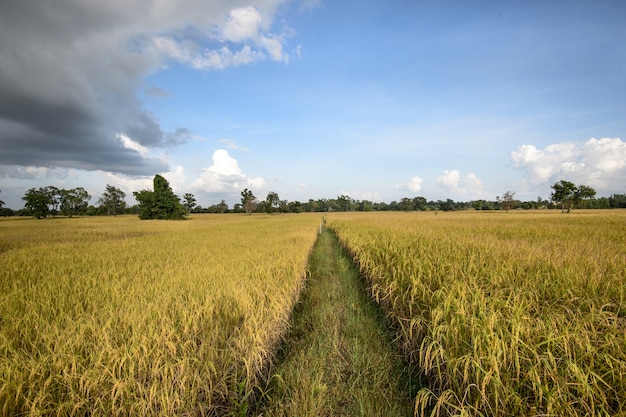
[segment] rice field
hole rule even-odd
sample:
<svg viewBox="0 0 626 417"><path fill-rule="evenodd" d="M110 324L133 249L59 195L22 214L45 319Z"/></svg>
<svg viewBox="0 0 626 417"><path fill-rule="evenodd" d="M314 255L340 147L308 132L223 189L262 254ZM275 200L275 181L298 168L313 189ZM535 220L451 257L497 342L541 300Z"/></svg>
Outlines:
<svg viewBox="0 0 626 417"><path fill-rule="evenodd" d="M328 215L328 224L352 254L367 279L372 295L381 305L396 329L405 356L421 370L425 386L415 397L415 415L460 416L626 416L626 212L622 210L602 211L574 211L569 216L553 211L514 212L390 213L333 213Z"/></svg>
<svg viewBox="0 0 626 417"><path fill-rule="evenodd" d="M186 221L141 221L133 216L37 220L20 218L0 219L0 415L48 416L88 415L95 416L250 415L248 404L267 387L266 372L287 329L292 312L305 283L310 252L315 242L321 215L304 213L296 215L197 215ZM366 279L372 297L380 304L397 333L400 348L411 365L420 370L424 386L414 398L415 416L626 416L626 212L592 210L564 215L557 211L382 213L328 213L327 223L353 257Z"/></svg>
<svg viewBox="0 0 626 417"><path fill-rule="evenodd" d="M0 219L0 414L33 416L68 415L106 416L237 415L244 413L254 387L263 384L262 375L287 327L290 314L303 286L309 253L316 238L320 216L304 214L294 216L199 215L187 221L141 221L134 216L112 218Z"/></svg>

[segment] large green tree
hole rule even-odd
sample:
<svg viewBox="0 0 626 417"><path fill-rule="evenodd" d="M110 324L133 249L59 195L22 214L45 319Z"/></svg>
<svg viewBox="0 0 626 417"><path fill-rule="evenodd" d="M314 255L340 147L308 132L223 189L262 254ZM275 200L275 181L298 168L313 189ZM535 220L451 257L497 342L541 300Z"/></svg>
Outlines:
<svg viewBox="0 0 626 417"><path fill-rule="evenodd" d="M186 218L186 212L178 197L173 192L167 180L159 175L155 175L153 182L154 191L144 190L137 192L132 192L138 202L139 210L139 217L142 219L155 219L178 220Z"/></svg>
<svg viewBox="0 0 626 417"><path fill-rule="evenodd" d="M126 207L126 203L124 199L126 195L122 190L111 185L107 184L104 192L99 200L99 204L105 208L107 215L111 215L116 216L122 213Z"/></svg>
<svg viewBox="0 0 626 417"><path fill-rule="evenodd" d="M52 204L51 198L49 194L45 188L38 188L40 189L30 188L21 199L25 201L25 208L29 211L32 216L40 219L42 218L46 218L50 212L49 205Z"/></svg>
<svg viewBox="0 0 626 417"><path fill-rule="evenodd" d="M88 207L88 201L92 198L82 186L77 188L68 190L63 189L59 191L61 213L69 217L85 213Z"/></svg>
<svg viewBox="0 0 626 417"><path fill-rule="evenodd" d="M560 203L562 212L566 212L569 213L574 206L585 200L592 198L596 195L596 191L592 188L586 185L581 185L577 186L573 183L565 180L561 180L550 187L554 190L551 194L551 200L556 203Z"/></svg>

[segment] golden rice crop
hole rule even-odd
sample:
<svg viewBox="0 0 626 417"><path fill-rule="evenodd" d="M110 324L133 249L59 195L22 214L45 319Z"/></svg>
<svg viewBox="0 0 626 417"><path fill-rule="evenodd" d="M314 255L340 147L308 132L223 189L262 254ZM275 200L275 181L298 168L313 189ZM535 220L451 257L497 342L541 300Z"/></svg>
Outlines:
<svg viewBox="0 0 626 417"><path fill-rule="evenodd" d="M403 349L409 359L421 368L427 385L416 397L416 415L505 416L611 416L626 412L626 211L579 211L566 215L551 211L498 213L385 213L331 215L329 224L353 255L368 279L373 296L381 303L398 330Z"/></svg>
<svg viewBox="0 0 626 417"><path fill-rule="evenodd" d="M294 216L271 216L201 215L184 222L141 221L134 217L103 218L11 219L0 221L0 415L88 415L97 416L132 415L219 415L237 411L257 382L287 324L289 316L303 284L308 255L315 239L319 217L306 214Z"/></svg>

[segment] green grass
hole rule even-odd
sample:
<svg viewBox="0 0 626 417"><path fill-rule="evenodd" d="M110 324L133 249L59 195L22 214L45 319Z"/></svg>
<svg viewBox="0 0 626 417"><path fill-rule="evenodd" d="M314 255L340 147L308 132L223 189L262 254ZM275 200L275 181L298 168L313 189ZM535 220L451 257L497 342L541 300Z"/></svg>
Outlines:
<svg viewBox="0 0 626 417"><path fill-rule="evenodd" d="M318 239L310 258L310 277L300 303L294 315L293 327L279 357L279 362L271 377L271 382L258 415L269 416L413 416L411 379L381 313L368 296L358 272L351 260L344 254L332 232L324 231Z"/></svg>

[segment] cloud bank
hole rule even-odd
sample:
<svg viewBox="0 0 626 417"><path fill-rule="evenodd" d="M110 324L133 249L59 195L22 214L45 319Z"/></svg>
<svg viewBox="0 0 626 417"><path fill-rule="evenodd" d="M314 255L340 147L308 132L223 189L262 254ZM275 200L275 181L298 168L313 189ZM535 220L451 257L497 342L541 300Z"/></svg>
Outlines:
<svg viewBox="0 0 626 417"><path fill-rule="evenodd" d="M583 143L569 142L551 144L540 150L535 145L524 144L511 153L512 166L523 171L526 180L532 187L543 186L549 186L561 180L566 180L579 184L584 184L592 186L601 194L622 193L626 176L626 143L619 138L604 138L598 139L592 138Z"/></svg>
<svg viewBox="0 0 626 417"><path fill-rule="evenodd" d="M0 165L98 170L129 175L148 175L168 171L167 161L150 155L148 150L181 144L192 134L184 128L170 133L163 130L157 117L145 109L137 96L143 77L177 62L202 71L248 64L265 59L286 63L288 56L282 48L290 30L282 28L280 33L271 33L277 8L284 0L262 0L251 3L235 0L158 0L147 2L140 0L112 0L104 2L78 2L71 0L48 2L8 0L0 2L0 139L2 147ZM165 97L165 92L153 86L150 91Z"/></svg>

